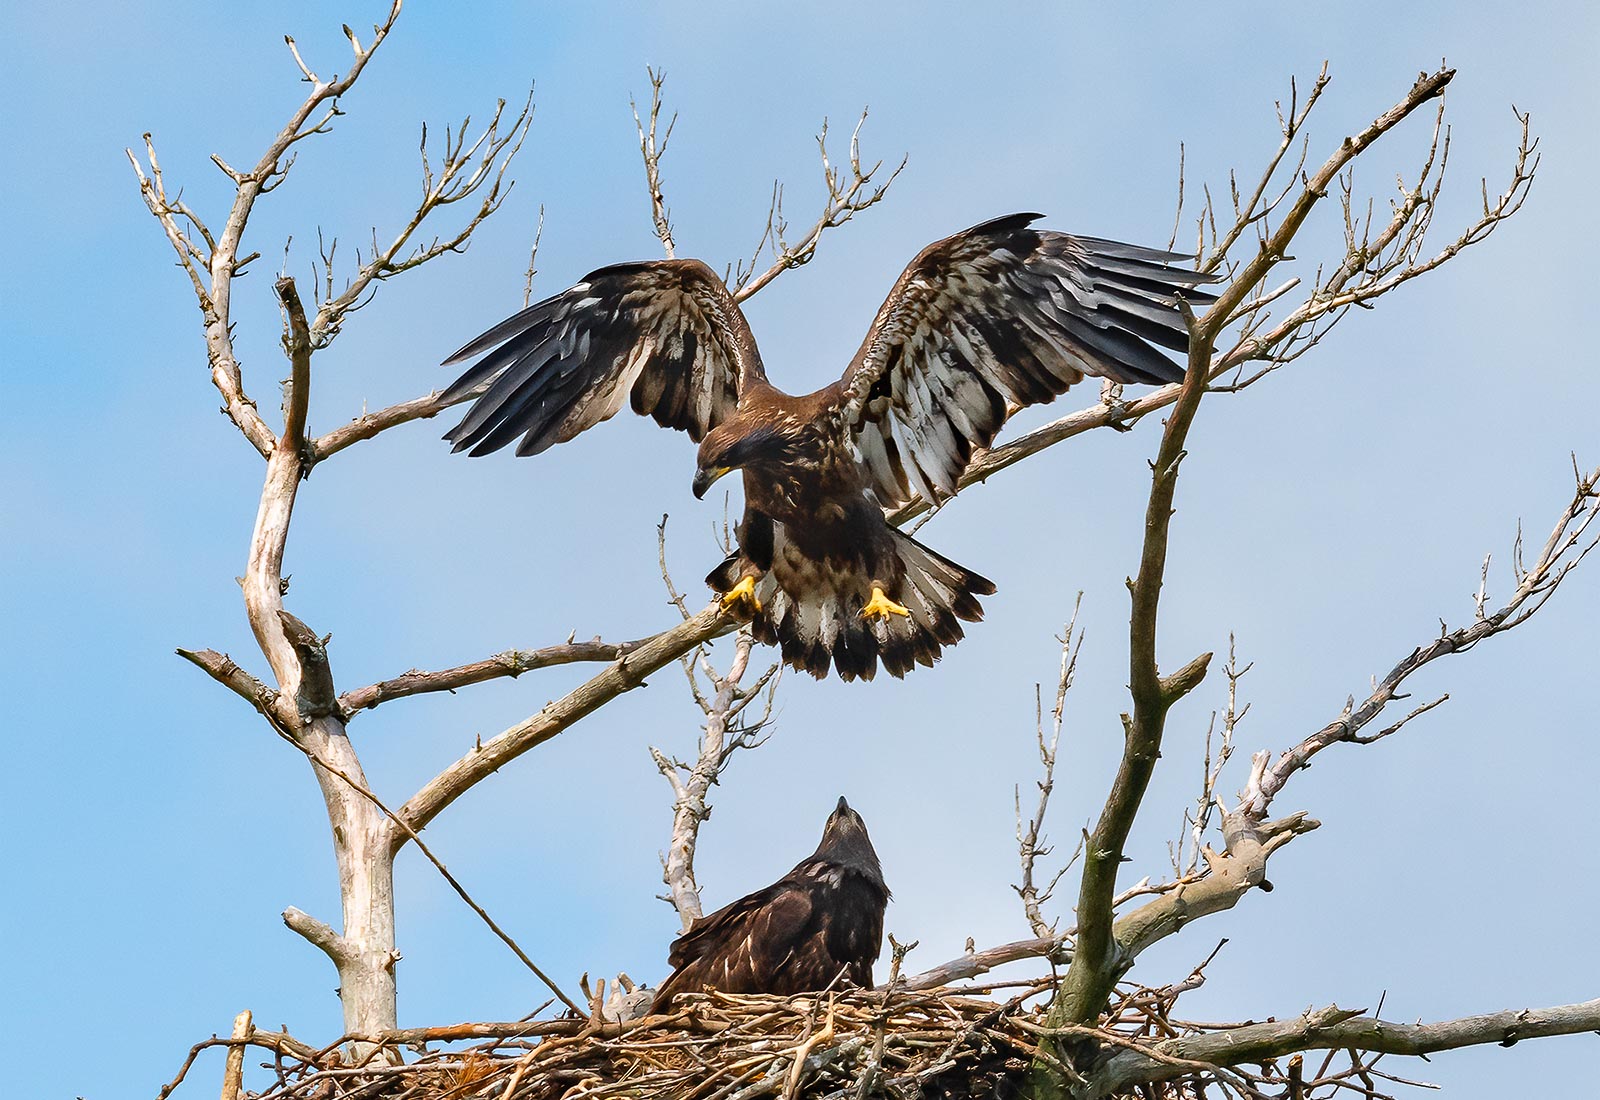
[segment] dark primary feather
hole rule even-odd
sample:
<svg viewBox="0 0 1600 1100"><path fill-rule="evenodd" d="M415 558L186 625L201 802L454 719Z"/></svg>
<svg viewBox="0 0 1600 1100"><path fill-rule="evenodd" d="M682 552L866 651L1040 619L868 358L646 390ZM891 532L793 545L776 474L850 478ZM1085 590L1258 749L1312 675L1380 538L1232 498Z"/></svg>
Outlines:
<svg viewBox="0 0 1600 1100"><path fill-rule="evenodd" d="M1215 298L1198 287L1216 277L1171 265L1192 257L1093 237L1075 236L1028 228L1040 215L1028 213L992 220L929 246L902 272L844 378L842 418L859 463L883 506L892 507L917 494L934 501L953 494L974 451L989 446L1011 410L1051 400L1087 374L1125 383L1157 384L1181 380L1184 370L1156 348L1187 352L1187 326L1175 302L1178 294L1199 308Z"/></svg>
<svg viewBox="0 0 1600 1100"><path fill-rule="evenodd" d="M521 435L518 455L536 454L614 415L630 395L633 408L667 427L684 430L697 440L732 413L744 379L763 376L759 356L746 320L719 277L697 259L618 264L595 271L572 288L519 312L463 346L445 362L455 363L488 352L449 387L441 400L449 403L487 386L462 422L445 436L457 451L471 447L473 456L493 452Z"/></svg>
<svg viewBox="0 0 1600 1100"><path fill-rule="evenodd" d="M829 820L817 850L774 884L746 896L699 920L672 944L668 961L675 969L656 994L653 1010L665 1010L677 993L716 989L724 992L792 994L824 989L840 977L860 987L872 986L871 965L881 949L884 911L890 895L861 817L841 798Z"/></svg>

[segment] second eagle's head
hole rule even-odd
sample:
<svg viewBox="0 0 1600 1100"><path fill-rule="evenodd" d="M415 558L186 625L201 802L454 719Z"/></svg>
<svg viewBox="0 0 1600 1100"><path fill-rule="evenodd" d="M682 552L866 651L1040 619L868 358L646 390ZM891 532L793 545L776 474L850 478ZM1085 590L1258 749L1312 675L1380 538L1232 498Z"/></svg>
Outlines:
<svg viewBox="0 0 1600 1100"><path fill-rule="evenodd" d="M781 460L784 452L784 437L773 420L746 416L735 416L708 432L699 446L697 466L692 488L695 497L700 500L713 483L732 471L765 461Z"/></svg>
<svg viewBox="0 0 1600 1100"><path fill-rule="evenodd" d="M861 816L849 806L845 798L841 796L833 812L827 820L821 840L811 859L855 871L880 888L887 895L888 891L884 882L880 863Z"/></svg>

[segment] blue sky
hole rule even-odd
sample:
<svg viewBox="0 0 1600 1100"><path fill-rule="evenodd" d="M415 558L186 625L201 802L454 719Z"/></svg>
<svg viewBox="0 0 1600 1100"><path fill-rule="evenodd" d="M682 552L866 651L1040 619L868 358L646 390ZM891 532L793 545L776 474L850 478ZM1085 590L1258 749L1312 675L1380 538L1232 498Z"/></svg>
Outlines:
<svg viewBox="0 0 1600 1100"><path fill-rule="evenodd" d="M1238 753L1292 745L1438 628L1468 616L1483 553L1495 551L1498 592L1517 519L1541 536L1569 493L1569 452L1600 461L1600 383L1581 319L1593 316L1598 16L1587 4L1471 5L1153 6L915 5L415 5L347 102L335 135L308 145L288 184L260 204L247 244L267 257L235 293L247 386L267 410L283 370L268 273L291 235L290 271L305 276L318 225L353 242L396 225L416 199L416 124L439 127L536 86L537 111L511 198L470 249L387 286L316 365L313 430L448 382L437 360L516 305L538 205L547 209L538 288L552 293L599 264L655 254L627 96L648 94L645 65L664 66L680 121L663 171L681 252L723 265L753 247L777 176L798 227L821 202L812 136L825 115L840 134L866 104L865 152L911 163L888 197L747 307L773 379L801 391L837 376L901 265L926 242L1001 212L1042 209L1052 227L1159 244L1169 234L1180 140L1192 189L1255 169L1278 140L1272 102L1328 59L1334 79L1311 129L1313 158L1396 99L1420 70L1451 62L1452 175L1435 225L1442 239L1474 215L1480 176L1503 180L1516 137L1511 103L1532 112L1546 158L1525 210L1487 243L1346 323L1319 350L1249 392L1203 406L1180 484L1160 655L1169 666L1238 637L1252 707ZM303 759L171 650L211 645L260 672L236 586L259 488L260 461L216 409L192 297L138 196L122 150L153 130L171 183L218 222L228 193L206 154L252 160L302 94L280 36L294 33L312 65L336 70L348 56L337 24L370 25L380 5L174 3L11 10L0 65L12 104L4 210L4 637L9 881L0 1023L20 1053L7 1073L14 1096L146 1096L240 1008L315 1040L338 1030L332 968L278 920L287 904L336 919L337 892L321 806ZM1600 993L1593 793L1600 778L1593 696L1600 576L1591 565L1533 623L1420 675L1415 690L1453 700L1381 746L1332 751L1280 800L1326 824L1275 858L1275 885L1145 955L1137 976L1170 981L1231 937L1189 1009L1208 1018L1279 1015L1333 1000L1411 1019L1579 1000ZM896 895L887 923L924 965L1027 933L1016 898L1011 786L1032 781L1032 684L1054 676L1056 633L1081 589L1087 635L1049 831L1064 844L1097 809L1116 758L1126 665L1124 576L1133 569L1155 424L1077 439L964 496L922 532L928 542L998 582L986 620L935 670L869 686L787 680L772 743L737 762L703 834L699 874L710 906L770 881L808 850L839 793L866 816ZM329 461L304 488L289 551L290 608L328 632L340 686L579 636L634 637L670 623L655 567L654 524L667 512L677 579L691 585L715 559L707 527L720 511L689 496L692 455L683 438L624 417L535 460L451 458L435 421L405 427ZM668 797L645 746L689 752L697 715L676 673L666 673L487 782L428 829L430 844L530 953L570 987L583 970L659 978L676 919L656 895ZM517 1017L543 999L534 982L413 851L399 864L402 1023ZM460 693L392 703L351 726L376 790L397 801L468 747L560 694L582 671L553 670ZM1450 1055L1405 1070L1482 1098L1556 1087L1593 1060L1592 1036ZM1219 676L1175 713L1128 874L1156 873L1197 779L1202 731L1224 688ZM1382 203L1427 136L1419 117L1361 161L1356 184ZM1332 207L1307 228L1300 267L1337 255Z"/></svg>

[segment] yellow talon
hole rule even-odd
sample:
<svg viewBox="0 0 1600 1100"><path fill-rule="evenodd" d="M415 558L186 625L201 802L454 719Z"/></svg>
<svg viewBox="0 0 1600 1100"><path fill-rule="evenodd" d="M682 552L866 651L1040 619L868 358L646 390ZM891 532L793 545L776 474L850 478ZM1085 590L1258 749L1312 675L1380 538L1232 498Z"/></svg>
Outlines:
<svg viewBox="0 0 1600 1100"><path fill-rule="evenodd" d="M723 610L730 611L742 603L748 603L751 613L761 611L761 605L754 592L755 588L755 577L747 575L740 580L734 587L722 596L721 603Z"/></svg>
<svg viewBox="0 0 1600 1100"><path fill-rule="evenodd" d="M875 617L880 617L887 620L890 615L910 616L907 608L889 599L881 588L874 585L872 591L872 597L863 608L860 613L863 618L871 619Z"/></svg>

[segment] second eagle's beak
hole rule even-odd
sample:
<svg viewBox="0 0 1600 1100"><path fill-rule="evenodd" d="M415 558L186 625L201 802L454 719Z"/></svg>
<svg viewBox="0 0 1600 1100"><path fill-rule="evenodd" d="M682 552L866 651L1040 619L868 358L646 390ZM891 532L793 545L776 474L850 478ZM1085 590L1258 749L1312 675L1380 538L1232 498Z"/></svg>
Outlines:
<svg viewBox="0 0 1600 1100"><path fill-rule="evenodd" d="M731 471L731 467L719 467L710 469L697 469L692 485L693 495L698 499L702 499L712 484Z"/></svg>

